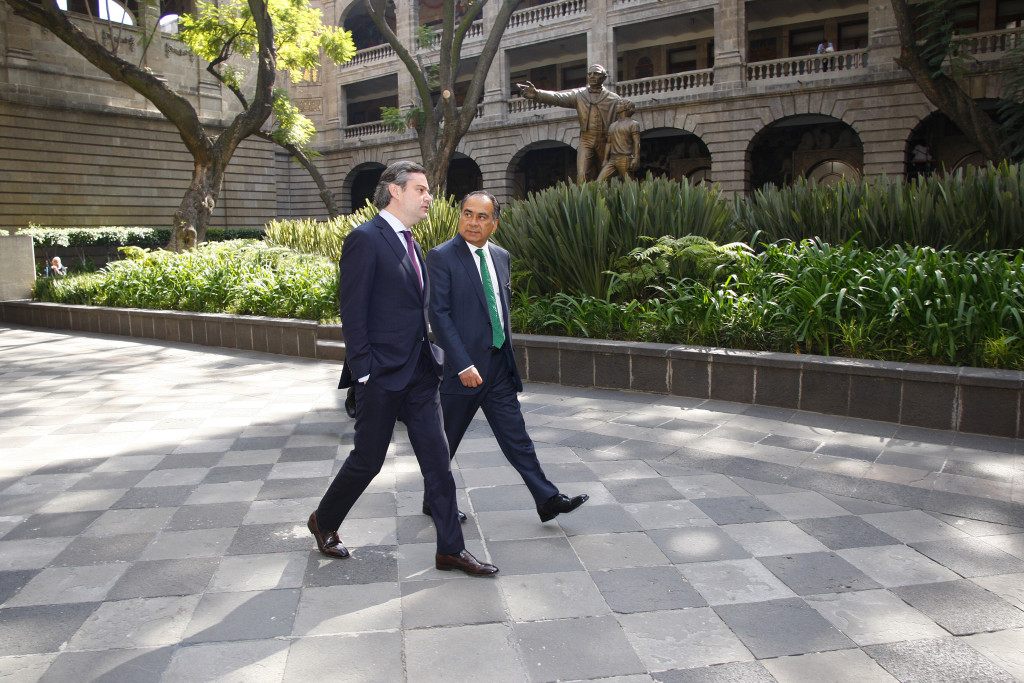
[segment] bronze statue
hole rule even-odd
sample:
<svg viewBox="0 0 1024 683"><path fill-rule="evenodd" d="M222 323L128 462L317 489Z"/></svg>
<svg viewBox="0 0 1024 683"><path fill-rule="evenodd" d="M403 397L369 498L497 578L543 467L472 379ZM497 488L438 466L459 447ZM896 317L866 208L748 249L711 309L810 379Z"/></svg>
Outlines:
<svg viewBox="0 0 1024 683"><path fill-rule="evenodd" d="M596 180L601 181L608 179L617 172L622 179L627 179L639 167L640 143L640 126L638 122L631 118L635 111L635 106L633 102L625 98L618 100L615 121L608 130L608 138L604 156L604 162Z"/></svg>
<svg viewBox="0 0 1024 683"><path fill-rule="evenodd" d="M588 68L587 86L563 91L551 91L539 90L529 81L517 84L523 97L547 104L576 109L581 130L577 161L577 182L581 183L596 176L603 163L608 139L608 131L613 122L618 95L603 85L607 77L607 70L599 64L593 64Z"/></svg>

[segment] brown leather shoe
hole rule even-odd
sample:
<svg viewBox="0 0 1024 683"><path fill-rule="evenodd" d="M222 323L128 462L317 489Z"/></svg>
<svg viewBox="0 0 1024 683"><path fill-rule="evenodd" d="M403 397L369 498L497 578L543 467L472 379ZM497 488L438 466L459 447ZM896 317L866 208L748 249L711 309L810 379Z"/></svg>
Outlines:
<svg viewBox="0 0 1024 683"><path fill-rule="evenodd" d="M499 569L494 565L478 561L474 556L464 549L457 555L448 555L436 554L435 559L435 569L448 571L454 569L460 570L471 576L490 576L498 573Z"/></svg>
<svg viewBox="0 0 1024 683"><path fill-rule="evenodd" d="M329 557L341 559L349 557L349 551L342 543L336 531L334 531L324 534L319 530L315 512L310 515L307 525L307 527L314 537L316 541L318 549L321 553Z"/></svg>

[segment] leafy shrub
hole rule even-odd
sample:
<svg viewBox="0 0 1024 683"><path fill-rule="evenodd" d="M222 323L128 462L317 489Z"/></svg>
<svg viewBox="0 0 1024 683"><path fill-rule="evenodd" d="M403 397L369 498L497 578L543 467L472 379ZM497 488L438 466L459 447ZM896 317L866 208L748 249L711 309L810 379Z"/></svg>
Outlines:
<svg viewBox="0 0 1024 683"><path fill-rule="evenodd" d="M53 228L31 225L29 227L18 230L16 234L26 234L32 236L35 243L43 247L96 246L119 246L160 247L170 242L171 228L117 227L83 228ZM263 236L263 228L248 228L230 229L210 228L207 233L207 241L221 241L237 239L257 239Z"/></svg>
<svg viewBox="0 0 1024 683"><path fill-rule="evenodd" d="M124 250L126 259L109 263L102 271L90 275L38 280L34 295L40 300L105 306L243 314L318 320L333 317L337 310L337 267L327 259L268 246L255 240L206 243L191 251L178 253L129 247Z"/></svg>
<svg viewBox="0 0 1024 683"><path fill-rule="evenodd" d="M635 248L616 264L618 269L613 275L614 279L608 290L618 298L640 298L645 296L648 288L664 286L671 279L679 280L689 278L710 282L721 280L730 273L737 262L737 252L750 249L745 243L737 242L721 246L705 238L693 234L678 238L665 236L656 239L644 236L640 239L653 244Z"/></svg>
<svg viewBox="0 0 1024 683"><path fill-rule="evenodd" d="M558 294L544 297L520 295L512 319L515 331L822 354L905 361L1024 369L1024 252L994 251L972 254L923 247L868 250L851 243L833 246L821 240L775 243L758 252L738 248L729 273L719 282L709 284L690 278L666 278L665 284L648 288L642 297L618 303L603 298Z"/></svg>

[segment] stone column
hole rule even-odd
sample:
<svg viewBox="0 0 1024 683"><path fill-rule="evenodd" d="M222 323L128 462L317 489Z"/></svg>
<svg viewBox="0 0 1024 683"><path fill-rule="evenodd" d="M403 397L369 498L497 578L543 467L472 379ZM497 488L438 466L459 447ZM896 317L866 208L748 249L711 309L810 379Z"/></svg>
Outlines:
<svg viewBox="0 0 1024 683"><path fill-rule="evenodd" d="M609 86L617 80L617 67L614 43L614 30L609 28L607 18L608 12L611 8L612 0L587 0L587 10L590 17L590 24L587 37L587 65L600 64L606 68L609 75L607 83Z"/></svg>
<svg viewBox="0 0 1024 683"><path fill-rule="evenodd" d="M900 69L895 62L900 53L900 38L890 0L870 0L868 21L869 25L868 59L870 70L876 72L888 72Z"/></svg>
<svg viewBox="0 0 1024 683"><path fill-rule="evenodd" d="M415 54L417 44L415 38L418 25L418 0L396 0L396 34L403 45ZM398 108L405 111L419 104L418 93L411 75L403 62L397 61L397 84ZM430 106L428 101L425 106Z"/></svg>
<svg viewBox="0 0 1024 683"><path fill-rule="evenodd" d="M10 236L2 235L0 239L0 301L30 299L32 295L32 290L36 277L34 255L33 239L27 235L18 235Z"/></svg>
<svg viewBox="0 0 1024 683"><path fill-rule="evenodd" d="M338 143L341 139L340 130L342 123L342 113L338 110L342 99L333 95L341 90L338 79L339 66L324 55L320 70L320 79L317 90L322 103L322 128L318 137L321 143L330 140ZM340 8L335 0L323 0L322 5L324 23L336 26L340 24Z"/></svg>
<svg viewBox="0 0 1024 683"><path fill-rule="evenodd" d="M506 112L507 101L511 92L511 85L506 50L499 46L485 79L483 98L483 117L503 116ZM484 40L493 25L501 4L495 1L485 4L481 13L482 23L485 32Z"/></svg>
<svg viewBox="0 0 1024 683"><path fill-rule="evenodd" d="M745 10L745 0L720 0L714 11L714 31L715 49L714 86L716 90L732 89L741 85L745 80L746 51L747 37Z"/></svg>

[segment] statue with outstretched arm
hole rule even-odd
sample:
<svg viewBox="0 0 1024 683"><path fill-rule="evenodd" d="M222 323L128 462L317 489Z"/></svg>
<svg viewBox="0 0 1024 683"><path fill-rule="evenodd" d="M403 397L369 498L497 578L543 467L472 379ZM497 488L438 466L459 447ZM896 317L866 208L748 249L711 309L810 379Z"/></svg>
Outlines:
<svg viewBox="0 0 1024 683"><path fill-rule="evenodd" d="M521 94L525 98L552 105L576 109L580 126L580 141L577 158L577 184L595 178L604 161L604 155L608 139L608 132L613 122L619 95L603 85L607 77L606 69L598 63L589 67L587 77L588 86L562 91L549 91L538 89L529 81L517 84Z"/></svg>

